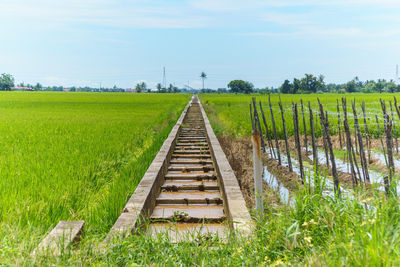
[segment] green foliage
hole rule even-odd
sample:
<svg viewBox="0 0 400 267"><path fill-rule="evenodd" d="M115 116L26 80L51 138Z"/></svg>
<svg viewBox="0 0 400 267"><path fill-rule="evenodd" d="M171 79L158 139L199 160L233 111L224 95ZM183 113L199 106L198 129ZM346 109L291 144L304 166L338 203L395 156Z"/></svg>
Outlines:
<svg viewBox="0 0 400 267"><path fill-rule="evenodd" d="M321 75L317 78L311 74L305 74L305 77L300 80L295 78L294 77L293 84L288 80L285 80L281 87L280 88L280 92L284 94L308 93L315 93L319 91L325 91L326 87L324 81L324 77L325 76Z"/></svg>
<svg viewBox="0 0 400 267"><path fill-rule="evenodd" d="M293 86L291 85L289 80L285 80L280 89L280 92L284 94L287 94L292 92L293 90Z"/></svg>
<svg viewBox="0 0 400 267"><path fill-rule="evenodd" d="M247 94L252 93L254 89L254 85L251 83L247 81L239 80L233 80L228 83L228 88L230 88L231 92L236 93L243 93Z"/></svg>
<svg viewBox="0 0 400 267"><path fill-rule="evenodd" d="M10 92L0 94L0 173L0 262L4 261L3 249L30 246L31 242L37 244L44 234L61 220L85 220L87 224L85 232L88 237L107 233L119 215L123 207L155 156L191 96L187 94L165 95L161 94L66 93L56 92Z"/></svg>
<svg viewBox="0 0 400 267"><path fill-rule="evenodd" d="M207 77L207 74L205 72L201 72L200 77L202 80L202 89L204 89L204 82Z"/></svg>
<svg viewBox="0 0 400 267"><path fill-rule="evenodd" d="M140 82L142 83L137 83L136 88L135 86L135 91L139 93L141 92L145 92L147 90L147 86L145 82Z"/></svg>
<svg viewBox="0 0 400 267"><path fill-rule="evenodd" d="M14 78L13 76L9 74L4 73L0 75L0 91L10 91L14 85Z"/></svg>
<svg viewBox="0 0 400 267"><path fill-rule="evenodd" d="M302 191L296 195L296 203L291 207L265 204L265 216L260 220L255 221L254 236L243 236L239 233L228 236L228 240L221 240L217 238L199 239L193 242L185 241L174 244L167 235L163 234L153 237L143 232L121 239L116 239L101 252L94 250L102 238L86 237L76 253L67 250L61 257L41 258L35 259L29 255L35 241L29 240L25 243L18 243L14 246L9 245L11 237L7 234L7 229L0 228L0 236L4 236L0 248L0 261L8 264L63 265L87 265L134 266L138 265L187 266L262 266L266 265L325 266L396 266L400 264L400 216L399 201L393 197L387 200L381 195L374 195L372 199L361 195L355 200L342 199L338 200L317 193ZM371 205L376 209L366 209L364 203Z"/></svg>
<svg viewBox="0 0 400 267"><path fill-rule="evenodd" d="M336 100L345 97L348 99L348 108L349 126L354 125L353 120L353 116L350 101L355 99L359 120L363 122L361 104L364 100L367 108L367 121L370 133L374 135L378 135L378 131L375 119L375 114L379 116L381 132L383 128L383 117L379 100L381 98L387 102L392 101L395 95L400 102L400 94L391 94L387 93L377 94L365 94L357 93L355 94L344 94L340 95L334 94L313 94L281 95L282 102L285 113L285 118L289 137L295 132L293 127L292 102L296 102L300 103L301 98L304 103L305 117L307 125L309 125L309 118L308 103L309 101L314 113L314 118L317 122L316 129L316 135L320 137L322 133L318 118L315 116L318 109L317 102L317 98L319 98L324 107L330 114L330 133L335 136L338 132L337 110ZM218 129L223 133L234 137L251 136L251 123L249 113L249 104L253 96L256 96L257 100L262 102L266 120L270 131L272 134L272 127L268 101L268 95L260 94L247 95L243 94L233 95L235 94L201 94L199 98L208 103L204 108L212 114L210 119L219 124ZM271 94L272 106L279 136L282 140L284 136L283 127L278 103L279 99L279 94ZM396 125L400 125L400 121L394 109L394 118ZM396 126L397 136L400 136L400 129ZM300 127L300 133L303 134L303 127ZM307 127L308 134L310 135L310 127ZM302 125L302 116L300 116L300 125ZM365 130L364 127L361 127L362 134ZM354 127L350 127L352 132ZM264 126L261 120L263 130ZM340 110L342 110L341 103Z"/></svg>

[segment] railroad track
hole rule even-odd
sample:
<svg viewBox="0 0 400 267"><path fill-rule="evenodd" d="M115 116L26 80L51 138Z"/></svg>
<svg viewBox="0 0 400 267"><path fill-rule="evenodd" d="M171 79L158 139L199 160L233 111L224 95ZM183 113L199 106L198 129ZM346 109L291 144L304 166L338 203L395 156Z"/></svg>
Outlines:
<svg viewBox="0 0 400 267"><path fill-rule="evenodd" d="M120 215L103 242L103 249L112 238L134 234L138 228L144 228L151 236L163 232L167 232L173 241L197 240L200 236L218 235L222 239L234 230L238 230L244 235L250 234L252 223L251 218L247 209L236 177L214 133L201 103L195 95L186 107L136 189L126 204ZM36 254L45 249L57 254L63 249L81 239L79 235L83 232L84 221L61 221L39 245L33 253Z"/></svg>

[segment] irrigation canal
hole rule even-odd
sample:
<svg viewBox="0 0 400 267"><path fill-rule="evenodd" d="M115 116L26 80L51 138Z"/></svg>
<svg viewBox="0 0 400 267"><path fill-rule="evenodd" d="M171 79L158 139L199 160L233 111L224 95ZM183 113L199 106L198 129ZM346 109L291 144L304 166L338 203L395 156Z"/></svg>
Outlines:
<svg viewBox="0 0 400 267"><path fill-rule="evenodd" d="M236 177L215 135L205 112L198 98L196 94L186 107L136 189L126 204L120 215L103 242L103 247L113 238L134 234L138 228L144 229L149 234L154 236L164 231L170 236L171 240L176 242L201 239L202 236L216 235L224 239L232 230L239 231L245 235L250 234L252 224L250 215L247 209ZM34 253L44 250L48 253L59 254L62 250L78 240L83 231L84 221L61 221L38 246Z"/></svg>

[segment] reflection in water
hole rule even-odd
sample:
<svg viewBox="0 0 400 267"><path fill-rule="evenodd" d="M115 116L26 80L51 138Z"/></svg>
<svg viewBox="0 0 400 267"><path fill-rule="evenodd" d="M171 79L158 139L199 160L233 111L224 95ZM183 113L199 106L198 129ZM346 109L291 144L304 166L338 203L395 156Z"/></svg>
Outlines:
<svg viewBox="0 0 400 267"><path fill-rule="evenodd" d="M264 178L265 182L276 192L279 193L281 202L285 204L288 204L293 205L296 201L290 196L290 192L289 191L283 184L279 182L277 178L268 171L267 167L264 167Z"/></svg>

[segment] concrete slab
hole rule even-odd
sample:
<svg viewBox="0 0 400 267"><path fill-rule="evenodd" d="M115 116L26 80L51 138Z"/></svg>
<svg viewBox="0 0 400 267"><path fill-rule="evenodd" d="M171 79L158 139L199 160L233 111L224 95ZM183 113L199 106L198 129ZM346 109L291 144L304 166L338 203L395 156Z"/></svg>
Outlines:
<svg viewBox="0 0 400 267"><path fill-rule="evenodd" d="M81 236L84 227L85 221L60 221L54 229L47 235L33 252L32 255L47 255L56 256L61 254L61 252L80 240Z"/></svg>
<svg viewBox="0 0 400 267"><path fill-rule="evenodd" d="M200 110L203 117L208 138L210 145L211 155L215 160L216 170L219 175L221 184L225 208L229 213L228 215L234 229L239 231L244 236L251 235L253 226L253 222L247 208L236 177L216 136L215 135L208 118L202 106L201 101L199 101Z"/></svg>

